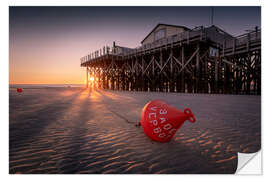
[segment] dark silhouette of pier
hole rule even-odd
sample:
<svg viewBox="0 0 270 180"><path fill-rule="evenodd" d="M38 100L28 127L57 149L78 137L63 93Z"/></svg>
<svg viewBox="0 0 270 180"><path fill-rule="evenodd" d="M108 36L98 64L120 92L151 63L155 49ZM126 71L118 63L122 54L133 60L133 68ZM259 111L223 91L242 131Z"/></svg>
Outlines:
<svg viewBox="0 0 270 180"><path fill-rule="evenodd" d="M81 58L81 66L86 67L87 75L87 86L89 76L95 77L95 85L99 88L115 90L140 91L176 92L189 93L203 93L226 94L250 94L261 95L261 30L257 28L247 33L237 37L232 36L218 27L214 25L209 27L198 27L194 29L187 29L183 32L161 38L150 43L143 43L139 48L129 48L118 46L114 44L112 48L106 47Z"/></svg>

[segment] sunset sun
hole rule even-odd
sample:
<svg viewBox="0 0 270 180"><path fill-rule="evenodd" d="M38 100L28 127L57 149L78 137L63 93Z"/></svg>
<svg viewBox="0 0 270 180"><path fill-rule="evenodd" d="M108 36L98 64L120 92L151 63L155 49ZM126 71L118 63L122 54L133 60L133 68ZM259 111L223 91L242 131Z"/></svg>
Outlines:
<svg viewBox="0 0 270 180"><path fill-rule="evenodd" d="M94 77L90 77L90 81L93 82L94 82L95 78Z"/></svg>

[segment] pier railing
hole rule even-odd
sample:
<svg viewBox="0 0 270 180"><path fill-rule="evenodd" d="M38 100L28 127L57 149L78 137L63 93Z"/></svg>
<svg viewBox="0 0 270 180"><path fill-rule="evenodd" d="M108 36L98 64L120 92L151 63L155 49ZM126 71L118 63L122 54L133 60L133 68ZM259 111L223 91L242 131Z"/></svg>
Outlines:
<svg viewBox="0 0 270 180"><path fill-rule="evenodd" d="M81 64L85 63L103 56L110 55L116 55L125 57L148 51L166 46L171 46L178 43L182 42L189 43L193 41L210 41L223 51L223 55L228 51L235 51L236 47L244 46L248 47L252 42L261 40L261 29L257 29L248 33L235 37L224 36L225 31L216 31L215 27L213 26L206 28L202 26L190 31L186 31L181 33L164 38L158 40L151 43L148 43L135 48L128 48L124 50L126 51L121 52L117 52L114 47L104 46L104 47L85 56L81 58Z"/></svg>
<svg viewBox="0 0 270 180"><path fill-rule="evenodd" d="M111 55L128 56L145 51L151 50L157 48L158 48L172 44L182 41L186 41L187 42L192 41L195 37L199 38L203 40L205 33L204 34L204 29L203 27L198 30L186 31L175 35L160 39L151 43L146 44L135 48L130 49L132 48L126 49L123 53L119 53L115 52L115 48L113 47L105 46L101 49L87 55L81 58L81 64L82 64L105 55Z"/></svg>
<svg viewBox="0 0 270 180"><path fill-rule="evenodd" d="M113 47L108 46L104 46L104 47L98 50L88 54L88 55L85 56L80 59L81 60L81 64L85 63L92 60L105 55L110 55L115 54L114 49Z"/></svg>
<svg viewBox="0 0 270 180"><path fill-rule="evenodd" d="M254 31L238 36L231 40L226 40L225 43L225 48L232 48L234 46L239 46L247 44L248 42L261 40L261 30L257 30L259 31Z"/></svg>
<svg viewBox="0 0 270 180"><path fill-rule="evenodd" d="M257 29L254 31L252 31L228 40L224 40L223 44L219 47L222 47L222 56L229 55L233 54L238 53L246 52L252 49L260 49L261 47L261 29Z"/></svg>

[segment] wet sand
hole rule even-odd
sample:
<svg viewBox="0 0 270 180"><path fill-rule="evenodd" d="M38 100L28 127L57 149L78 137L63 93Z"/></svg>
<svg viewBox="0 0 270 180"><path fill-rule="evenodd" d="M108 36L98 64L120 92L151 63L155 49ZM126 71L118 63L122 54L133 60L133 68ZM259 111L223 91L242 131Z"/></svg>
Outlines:
<svg viewBox="0 0 270 180"><path fill-rule="evenodd" d="M192 94L131 92L118 91L88 90L81 88L31 88L18 95L15 89L10 89L9 136L9 173L37 174L46 173L135 173L195 174L200 173L234 173L237 167L237 152L248 153L257 152L261 147L261 96ZM156 99L162 99L182 110L186 107L190 107L197 119L196 123L185 122L183 126L178 130L174 138L168 143L160 143L152 141L144 134L142 127L135 127L134 123L139 122L141 110L147 102Z"/></svg>

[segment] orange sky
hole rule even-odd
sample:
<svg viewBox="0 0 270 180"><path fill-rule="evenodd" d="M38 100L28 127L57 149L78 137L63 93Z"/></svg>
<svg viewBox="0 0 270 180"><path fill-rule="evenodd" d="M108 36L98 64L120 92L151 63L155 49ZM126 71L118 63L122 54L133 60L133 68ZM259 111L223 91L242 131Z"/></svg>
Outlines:
<svg viewBox="0 0 270 180"><path fill-rule="evenodd" d="M17 43L20 45L12 44L10 46L10 63L9 80L10 84L83 84L85 81L85 69L80 66L79 59L80 55L75 51L76 47L72 45L72 42L68 42L71 40L65 39L57 38L54 40L45 40L41 43L38 41L33 40L32 42L28 40L23 43ZM55 42L59 41L60 43Z"/></svg>

